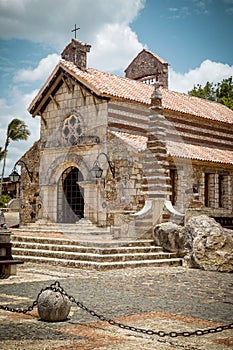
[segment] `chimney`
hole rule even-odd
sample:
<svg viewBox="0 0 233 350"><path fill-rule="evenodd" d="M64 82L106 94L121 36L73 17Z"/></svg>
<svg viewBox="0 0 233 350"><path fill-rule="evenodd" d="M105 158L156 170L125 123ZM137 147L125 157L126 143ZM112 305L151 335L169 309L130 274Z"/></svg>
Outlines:
<svg viewBox="0 0 233 350"><path fill-rule="evenodd" d="M61 54L62 59L72 62L79 68L82 69L86 69L87 67L87 52L90 52L91 45L82 42L78 40L73 38L71 42L65 48Z"/></svg>

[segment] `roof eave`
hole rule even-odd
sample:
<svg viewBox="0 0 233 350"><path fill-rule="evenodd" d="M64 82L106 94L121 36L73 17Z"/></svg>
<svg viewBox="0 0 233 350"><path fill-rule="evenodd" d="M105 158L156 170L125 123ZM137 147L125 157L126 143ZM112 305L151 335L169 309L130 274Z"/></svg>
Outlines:
<svg viewBox="0 0 233 350"><path fill-rule="evenodd" d="M44 99L43 95L47 95L46 92L47 89L48 91L51 87L53 82L57 79L57 75L59 71L60 67L60 63L58 63L49 77L40 89L37 94L32 101L27 109L30 114L34 117L37 115L41 106L42 102Z"/></svg>
<svg viewBox="0 0 233 350"><path fill-rule="evenodd" d="M100 91L90 84L89 84L81 77L77 75L62 64L61 60L56 66L52 73L51 74L32 101L28 108L28 112L34 117L39 114L40 111L43 107L47 100L49 96L54 90L61 79L61 77L63 73L67 73L77 81L87 88L88 89L97 96L99 97L106 98L113 98L110 95Z"/></svg>

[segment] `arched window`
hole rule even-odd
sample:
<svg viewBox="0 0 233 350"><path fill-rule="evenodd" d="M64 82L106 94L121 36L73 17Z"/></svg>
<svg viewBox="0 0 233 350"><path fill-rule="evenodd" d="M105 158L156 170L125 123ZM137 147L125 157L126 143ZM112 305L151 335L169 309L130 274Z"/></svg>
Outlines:
<svg viewBox="0 0 233 350"><path fill-rule="evenodd" d="M74 114L72 114L64 121L62 130L62 134L64 138L68 144L75 145L79 137L83 135L82 121L80 117Z"/></svg>

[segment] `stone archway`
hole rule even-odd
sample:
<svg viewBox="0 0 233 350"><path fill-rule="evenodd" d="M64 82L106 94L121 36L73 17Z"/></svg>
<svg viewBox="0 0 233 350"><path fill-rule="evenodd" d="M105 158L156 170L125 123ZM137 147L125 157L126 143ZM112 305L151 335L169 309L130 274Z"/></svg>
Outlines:
<svg viewBox="0 0 233 350"><path fill-rule="evenodd" d="M84 188L79 185L79 181L83 181L83 176L81 172L77 167L72 166L63 171L58 183L57 202L57 221L61 223L74 223L78 221L84 217Z"/></svg>

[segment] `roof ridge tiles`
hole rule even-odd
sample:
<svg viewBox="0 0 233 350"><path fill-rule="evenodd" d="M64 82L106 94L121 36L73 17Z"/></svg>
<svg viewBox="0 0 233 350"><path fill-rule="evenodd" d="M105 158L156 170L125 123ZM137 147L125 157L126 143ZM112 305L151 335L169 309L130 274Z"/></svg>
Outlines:
<svg viewBox="0 0 233 350"><path fill-rule="evenodd" d="M101 97L104 97L120 99L127 102L133 102L148 106L148 108L151 104L151 96L154 89L154 85L148 85L143 82L116 75L108 72L103 72L95 68L79 69L74 63L61 59L48 79L30 105L28 110L35 116L37 103L40 104L42 94L52 82L60 68L64 70L89 88L94 92ZM173 91L163 87L160 87L162 94L162 103L164 110L168 110L193 116L220 122L231 124L233 123L233 111L221 104L214 101L211 101L188 95L184 93Z"/></svg>

